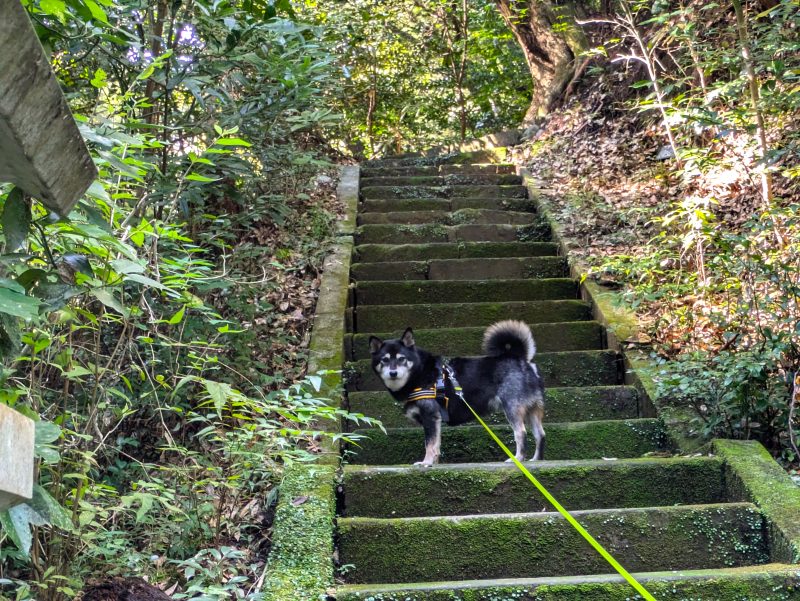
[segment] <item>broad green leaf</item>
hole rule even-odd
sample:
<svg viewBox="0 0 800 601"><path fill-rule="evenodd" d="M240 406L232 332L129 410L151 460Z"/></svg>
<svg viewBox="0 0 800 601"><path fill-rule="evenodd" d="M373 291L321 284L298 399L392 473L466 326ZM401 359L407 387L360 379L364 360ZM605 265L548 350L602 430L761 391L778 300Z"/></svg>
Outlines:
<svg viewBox="0 0 800 601"><path fill-rule="evenodd" d="M104 10L93 0L83 0L84 4L90 11L93 18L104 23L108 24L108 19L106 14Z"/></svg>
<svg viewBox="0 0 800 601"><path fill-rule="evenodd" d="M99 288L91 290L92 297L93 296L105 306L114 310L126 317L130 314L130 311L125 307L122 304L114 295L110 290Z"/></svg>
<svg viewBox="0 0 800 601"><path fill-rule="evenodd" d="M35 456L42 459L45 463L52 464L57 463L60 459L59 453L52 443L56 441L61 435L61 428L57 425L48 421L41 420L35 422L35 429L34 448Z"/></svg>
<svg viewBox="0 0 800 601"><path fill-rule="evenodd" d="M205 387L210 397L214 404L217 414L220 415L226 404L227 400L233 390L229 384L205 380Z"/></svg>
<svg viewBox="0 0 800 601"><path fill-rule="evenodd" d="M192 173L188 175L187 174L186 179L192 181L204 182L204 183L217 181L221 178L211 178L194 173Z"/></svg>
<svg viewBox="0 0 800 601"><path fill-rule="evenodd" d="M60 22L64 23L66 19L66 3L62 0L41 0L39 6L41 10L45 13L55 16Z"/></svg>
<svg viewBox="0 0 800 601"><path fill-rule="evenodd" d="M35 484L33 488L33 497L29 504L37 513L47 520L49 524L66 531L72 531L74 528L70 512L46 491L42 486Z"/></svg>
<svg viewBox="0 0 800 601"><path fill-rule="evenodd" d="M112 268L118 273L127 275L130 274L142 274L146 271L145 264L134 261L123 259L116 259L111 262Z"/></svg>
<svg viewBox="0 0 800 601"><path fill-rule="evenodd" d="M35 298L24 294L24 288L22 293L5 286L4 282L8 280L0 281L0 312L22 318L28 320L33 319L38 316L41 302Z"/></svg>
<svg viewBox="0 0 800 601"><path fill-rule="evenodd" d="M223 146L241 146L248 147L252 146L252 144L242 139L238 138L223 138L216 141L216 144Z"/></svg>
<svg viewBox="0 0 800 601"><path fill-rule="evenodd" d="M185 313L186 306L184 305L181 309L176 312L168 321L167 323L171 325L176 325L182 321Z"/></svg>
<svg viewBox="0 0 800 601"><path fill-rule="evenodd" d="M25 198L24 193L20 189L16 187L7 195L0 220L3 230L3 234L5 238L5 253L15 252L24 247L30 229L31 221L31 208L29 202Z"/></svg>

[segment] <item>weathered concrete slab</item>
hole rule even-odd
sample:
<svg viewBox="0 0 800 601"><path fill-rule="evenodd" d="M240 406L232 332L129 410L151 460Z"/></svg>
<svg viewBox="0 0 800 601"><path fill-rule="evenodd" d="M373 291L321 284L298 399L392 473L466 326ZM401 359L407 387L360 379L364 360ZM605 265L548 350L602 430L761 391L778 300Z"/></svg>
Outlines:
<svg viewBox="0 0 800 601"><path fill-rule="evenodd" d="M586 302L575 300L542 301L493 303L458 303L406 305L373 305L358 307L356 311L356 321L359 333L369 333L388 329L401 330L406 327L445 328L476 326L487 327L497 321L508 319L516 319L531 323L543 323L579 321L590 319L590 307Z"/></svg>
<svg viewBox="0 0 800 601"><path fill-rule="evenodd" d="M368 518L339 518L339 560L355 567L346 576L349 582L406 582L508 577L534 577L608 573L614 570L559 514L536 513L384 519ZM632 571L643 571L734 567L766 563L769 559L763 530L763 519L756 507L748 503L574 511L574 517L622 564Z"/></svg>
<svg viewBox="0 0 800 601"><path fill-rule="evenodd" d="M631 587L621 576L614 574L594 574L577 576L468 580L394 584L346 585L337 589L337 601L451 601L455 599L477 601L628 601L637 598L632 596ZM786 601L795 597L800 587L800 573L795 565L766 564L734 568L721 568L706 570L674 570L659 572L636 572L632 575L661 601L713 600Z"/></svg>
<svg viewBox="0 0 800 601"><path fill-rule="evenodd" d="M12 182L60 215L66 215L96 177L97 172L25 10L18 0L0 0L0 113L0 181Z"/></svg>
<svg viewBox="0 0 800 601"><path fill-rule="evenodd" d="M422 470L415 467L385 466L346 466L344 473L344 515L351 517L376 517L380 518L530 512L555 510L531 485L524 474L513 465L504 462L477 464L445 464ZM598 460L572 461L543 461L530 463L528 467L534 476L558 499L563 499L568 510L624 508L717 503L741 499L729 499L726 492L722 459L710 457L688 458L651 458L610 461Z"/></svg>
<svg viewBox="0 0 800 601"><path fill-rule="evenodd" d="M356 243L360 245L370 243L399 244L449 242L483 242L550 241L550 227L543 221L537 220L529 225L522 226L504 225L464 225L448 226L440 224L400 225L391 225L381 224L359 226L356 231Z"/></svg>
<svg viewBox="0 0 800 601"><path fill-rule="evenodd" d="M453 185L521 185L522 177L515 174L471 173L452 173L441 175L424 175L400 176L386 175L363 178L362 185L366 187L375 186L430 186Z"/></svg>
<svg viewBox="0 0 800 601"><path fill-rule="evenodd" d="M537 344L538 352L550 352L598 349L603 348L604 333L601 324L593 321L576 321L570 322L529 324ZM447 356L464 356L480 354L485 327L456 327L433 329L415 329L414 333L417 344L429 351ZM402 330L374 332L353 335L345 339L345 343L348 348L348 357L352 359L364 359L369 357L368 342L369 335L375 335L383 339L397 337L402 334Z"/></svg>
<svg viewBox="0 0 800 601"><path fill-rule="evenodd" d="M34 434L35 430L33 421L5 405L0 404L0 511L31 498L33 493L34 463Z"/></svg>
<svg viewBox="0 0 800 601"><path fill-rule="evenodd" d="M362 213L358 218L358 225L379 224L417 224L438 223L447 225L472 224L499 224L522 225L529 224L533 219L530 213L523 212L481 208L468 208L451 212L434 210L414 210Z"/></svg>
<svg viewBox="0 0 800 601"><path fill-rule="evenodd" d="M355 289L356 305L387 304L440 303L456 300L469 303L480 302L525 301L565 299L577 299L577 284L574 280L566 278L545 278L533 280L524 279L468 281L464 280L440 281L427 280L407 281L366 281L358 282Z"/></svg>
<svg viewBox="0 0 800 601"><path fill-rule="evenodd" d="M545 242L473 242L467 243L403 244L397 245L375 244L361 245L355 249L355 260L362 262L412 261L417 260L466 258L491 258L553 256L557 256L557 247L551 243Z"/></svg>
<svg viewBox="0 0 800 601"><path fill-rule="evenodd" d="M356 165L342 167L340 173L340 178L337 190L337 198L345 205L345 214L343 219L338 224L337 229L338 235L344 235L351 236L355 233L360 180L360 167Z"/></svg>
<svg viewBox="0 0 800 601"><path fill-rule="evenodd" d="M504 186L482 185L445 185L443 186L378 186L362 187L361 192L362 198L367 199L413 198L450 197L495 198L499 197L514 198L527 198L527 188L518 185Z"/></svg>
<svg viewBox="0 0 800 601"><path fill-rule="evenodd" d="M354 264L352 270L352 277L359 281L423 280L442 281L468 281L501 279L506 280L536 278L560 278L566 275L566 261L561 257L510 257L505 258L434 259L429 261L397 261L362 263Z"/></svg>

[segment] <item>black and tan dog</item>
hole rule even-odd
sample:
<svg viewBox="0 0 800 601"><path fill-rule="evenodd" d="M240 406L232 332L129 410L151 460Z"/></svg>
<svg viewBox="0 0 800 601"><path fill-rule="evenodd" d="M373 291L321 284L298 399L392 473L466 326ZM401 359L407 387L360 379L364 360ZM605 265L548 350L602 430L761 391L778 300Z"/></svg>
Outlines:
<svg viewBox="0 0 800 601"><path fill-rule="evenodd" d="M535 344L529 327L521 321L508 320L496 323L485 330L483 344L485 356L445 360L415 346L412 328L407 328L400 338L384 341L372 335L369 340L373 368L395 399L404 403L405 414L410 420L423 427L425 435L425 458L414 465L430 466L438 462L440 454L441 424L458 425L474 418L464 400L481 416L502 408L514 432L517 460L523 461L526 451L526 424L530 427L537 445L531 460L542 460L546 437L542 424L544 409L544 386L534 362Z"/></svg>

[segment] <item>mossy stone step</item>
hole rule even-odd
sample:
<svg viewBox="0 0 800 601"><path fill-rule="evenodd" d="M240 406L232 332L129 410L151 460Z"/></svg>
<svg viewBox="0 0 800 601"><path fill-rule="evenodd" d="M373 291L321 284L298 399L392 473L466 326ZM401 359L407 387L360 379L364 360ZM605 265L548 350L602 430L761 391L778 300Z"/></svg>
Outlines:
<svg viewBox="0 0 800 601"><path fill-rule="evenodd" d="M353 567L346 575L347 581L357 583L380 583L493 578L514 578L609 573L614 569L557 513L536 513L383 519L375 518L338 518L339 561ZM651 571L722 568L767 563L769 559L763 517L754 505L747 503L733 503L650 508L579 510L573 515L628 571Z"/></svg>
<svg viewBox="0 0 800 601"><path fill-rule="evenodd" d="M384 224L410 225L431 223L449 225L474 224L489 225L498 224L521 225L529 224L535 219L530 213L491 209L471 208L451 212L432 210L373 212L359 214L357 220L359 225Z"/></svg>
<svg viewBox="0 0 800 601"><path fill-rule="evenodd" d="M568 274L568 269L565 257L511 257L489 258L447 259L433 259L426 261L397 261L362 263L354 264L351 268L351 278L359 281L424 280L459 280L463 281L497 279L560 278Z"/></svg>
<svg viewBox="0 0 800 601"><path fill-rule="evenodd" d="M591 351L575 351L555 353L540 353L534 359L546 387L568 386L572 387L587 386L605 386L619 384L621 379L619 355L615 351L607 350L595 350ZM383 390L384 386L372 368L370 358L347 364L347 389L357 391Z"/></svg>
<svg viewBox="0 0 800 601"><path fill-rule="evenodd" d="M398 330L408 327L417 328L443 328L479 326L487 327L497 321L508 319L522 320L528 323L591 320L591 309L588 302L577 300L546 300L525 302L519 301L496 303L453 303L406 305L368 305L357 307L353 319L358 333L371 333L387 329Z"/></svg>
<svg viewBox="0 0 800 601"><path fill-rule="evenodd" d="M549 352L601 349L605 346L605 333L603 327L596 320L552 323L533 323L529 324L540 353ZM480 354L485 327L469 327L430 329L424 327L413 331L416 344L431 352L448 356L468 356ZM402 330L390 332L384 331L350 335L345 337L345 356L351 359L365 359L370 357L368 339L371 334L384 339L401 336Z"/></svg>
<svg viewBox="0 0 800 601"><path fill-rule="evenodd" d="M640 457L648 453L670 450L672 446L660 421L655 419L636 419L562 423L544 422L547 439L545 456L547 460L622 458ZM356 430L356 434L369 437L358 441L358 446L349 446L347 460L351 463L379 465L409 464L421 460L424 454L424 435L421 427L387 429L386 433L376 429ZM506 456L481 426L467 426L451 427L443 426L442 431L441 462L446 463L468 463L505 460ZM504 443L513 449L513 435L509 426L498 426L492 428ZM533 439L529 434L529 447Z"/></svg>
<svg viewBox="0 0 800 601"><path fill-rule="evenodd" d="M384 169L388 168L430 166L442 166L451 165L456 166L478 164L495 164L500 159L504 153L501 149L486 149L471 151L450 153L433 156L393 157L369 160L363 163L364 167Z"/></svg>
<svg viewBox="0 0 800 601"><path fill-rule="evenodd" d="M436 465L429 469L413 467L346 466L344 473L344 516L384 518L555 511L517 467L508 463ZM727 498L722 460L710 457L654 458L609 461L543 461L529 464L530 471L567 510L605 509L718 503L742 500Z"/></svg>
<svg viewBox="0 0 800 601"><path fill-rule="evenodd" d="M376 199L409 198L428 198L435 197L446 198L451 197L468 198L527 198L527 188L519 185L502 186L486 185L444 185L442 186L370 186L361 188L361 196L363 200Z"/></svg>
<svg viewBox="0 0 800 601"><path fill-rule="evenodd" d="M354 288L354 298L357 305L424 303L439 303L457 300L461 302L489 302L570 299L578 299L578 285L576 281L568 278L545 278L541 279L465 280L437 281L429 280L405 281L357 281ZM362 251L357 249L360 258L378 258L388 262L392 260L390 251L387 256L379 252L377 257L369 250ZM533 256L538 252L546 252L548 243L523 243L537 247L529 249ZM395 260L401 261L404 253L413 254L414 245L396 247L400 252ZM488 248L478 248L464 252L489 252ZM513 245L517 243L475 243L482 245L509 244ZM504 249L500 248L499 252L515 252L513 248ZM460 252L455 244L451 249ZM437 249L432 249L432 254L437 254ZM393 247L374 245L389 249ZM525 248L516 252L526 252ZM421 245L427 247L438 245Z"/></svg>
<svg viewBox="0 0 800 601"><path fill-rule="evenodd" d="M428 186L469 185L522 185L522 178L515 174L469 173L462 172L456 173L433 175L405 175L399 176L386 174L378 176L361 177L360 183L362 187L383 186Z"/></svg>
<svg viewBox="0 0 800 601"><path fill-rule="evenodd" d="M380 212L427 211L435 210L446 211L455 211L467 209L488 209L534 213L537 209L535 200L527 198L400 198L396 199L377 199L361 201L359 205L360 214Z"/></svg>
<svg viewBox="0 0 800 601"><path fill-rule="evenodd" d="M336 601L609 601L630 601L640 598L622 577L614 574L516 579L470 580L398 584L345 585L337 588ZM787 601L800 598L800 573L796 565L778 564L765 564L754 566L705 570L675 570L663 572L642 572L632 574L660 601Z"/></svg>
<svg viewBox="0 0 800 601"><path fill-rule="evenodd" d="M367 244L356 247L354 251L354 260L358 262L390 262L438 259L493 258L547 256L556 256L559 248L554 243L548 242L470 242L465 243L403 244L398 245L382 244Z"/></svg>
<svg viewBox="0 0 800 601"><path fill-rule="evenodd" d="M489 225L465 225L447 226L439 224L407 225L394 225L390 224L366 225L356 228L355 241L358 245L370 243L391 244L404 244L450 242L484 242L547 241L551 240L551 230L549 224L538 216L531 224L520 226L499 224Z"/></svg>
<svg viewBox="0 0 800 601"><path fill-rule="evenodd" d="M516 166L512 164L442 164L442 165L382 167L361 166L360 174L362 179L375 177L416 176L423 176L457 174L516 174Z"/></svg>
<svg viewBox="0 0 800 601"><path fill-rule="evenodd" d="M553 422L587 421L617 419L634 419L639 416L638 393L633 386L608 386L548 387L545 396L545 420ZM352 391L348 393L348 405L350 410L374 418L380 419L385 427L408 427L409 423L403 411L403 404L397 401L387 392L383 390L375 391ZM484 418L490 424L507 424L507 419L501 411Z"/></svg>

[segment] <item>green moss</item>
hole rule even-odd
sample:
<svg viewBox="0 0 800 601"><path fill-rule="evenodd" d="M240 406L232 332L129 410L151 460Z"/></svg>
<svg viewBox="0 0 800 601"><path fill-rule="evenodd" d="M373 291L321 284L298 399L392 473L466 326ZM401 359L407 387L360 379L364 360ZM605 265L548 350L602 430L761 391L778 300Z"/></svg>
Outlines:
<svg viewBox="0 0 800 601"><path fill-rule="evenodd" d="M407 517L501 513L555 511L515 466L480 465L444 465L431 469L346 467L344 481L344 515L362 517ZM727 500L721 459L700 457L696 458L645 459L610 461L569 462L556 466L549 464L531 464L534 475L556 498L564 501L570 510L664 506L668 505L720 503Z"/></svg>
<svg viewBox="0 0 800 601"><path fill-rule="evenodd" d="M614 571L599 554L592 552L587 542L556 513L395 519L340 518L338 524L340 560L356 567L346 575L349 582L404 582L467 579L536 577L607 573ZM760 514L751 504L722 504L718 505L584 511L573 512L577 520L629 571L672 570L695 568L720 568L766 562L767 558Z"/></svg>
<svg viewBox="0 0 800 601"><path fill-rule="evenodd" d="M759 443L752 441L714 440L713 449L726 461L729 493L751 501L759 506L767 519L769 527L772 559L776 561L800 563L800 489Z"/></svg>
<svg viewBox="0 0 800 601"><path fill-rule="evenodd" d="M441 303L455 300L468 303L506 301L527 301L565 299L574 299L577 295L577 284L572 280L565 278L549 278L540 280L485 280L390 282L385 281L375 282L366 281L357 283L355 292L357 305L408 304L415 303L430 304ZM594 338L600 344L600 335ZM574 327L574 324L568 324L567 328ZM443 244L439 246L451 246Z"/></svg>
<svg viewBox="0 0 800 601"><path fill-rule="evenodd" d="M471 243L400 244L396 245L378 244L369 244L360 246L355 249L355 258L361 262L379 262L436 259L472 258L490 257L494 258L513 257L554 256L557 250L555 246L550 243L538 242L525 243L505 242L477 242Z"/></svg>
<svg viewBox="0 0 800 601"><path fill-rule="evenodd" d="M454 173L442 175L427 174L411 175L379 174L372 174L368 177L362 179L362 186L366 187L377 186L428 186L451 185L521 185L521 178L514 174L474 173Z"/></svg>
<svg viewBox="0 0 800 601"><path fill-rule="evenodd" d="M374 243L420 243L443 242L449 241L450 231L446 226L435 224L426 224L424 225L401 226L393 225L368 225L360 226L356 231L356 238L357 244Z"/></svg>
<svg viewBox="0 0 800 601"><path fill-rule="evenodd" d="M467 209L491 209L511 211L527 213L535 213L536 207L534 200L526 198L452 198L450 202L452 210Z"/></svg>
<svg viewBox="0 0 800 601"><path fill-rule="evenodd" d="M647 453L672 448L671 443L665 436L662 425L658 420L646 419L642 420L616 420L569 423L545 423L547 438L546 460L579 459L626 458L639 457ZM388 435L374 429L357 431L368 438L349 448L347 458L350 463L381 465L410 464L421 459L424 453L424 439L421 427L388 429ZM441 462L446 463L458 463L492 461L504 461L506 457L481 426L446 427L442 428L442 449ZM494 430L505 444L513 448L513 438L510 428L506 426L495 426Z"/></svg>
<svg viewBox="0 0 800 601"><path fill-rule="evenodd" d="M416 585L358 585L341 587L337 594L337 601L632 601L640 598L627 583L600 576L552 579L530 579L514 583L490 581L478 586L456 582ZM800 575L787 566L756 566L744 568L639 574L636 578L660 601L786 601L797 599L800 594Z"/></svg>
<svg viewBox="0 0 800 601"><path fill-rule="evenodd" d="M486 327L497 321L505 319L518 319L531 323L549 323L563 321L577 321L589 318L589 307L585 302L574 300L480 303L424 304L410 306L388 305L371 305L358 307L356 311L358 330L364 333L401 329L406 327L445 328L457 326L476 326Z"/></svg>
<svg viewBox="0 0 800 601"><path fill-rule="evenodd" d="M597 322L583 321L553 323L534 323L530 324L539 352L553 352L602 348L603 330ZM481 344L485 327L464 328L415 329L415 340L419 346L435 353L451 356L477 355L481 353ZM382 331L353 335L351 347L354 359L369 358L368 341L369 334L373 334L383 338L390 338L398 335L397 331ZM399 304L412 301L397 300ZM359 288L365 284L359 284Z"/></svg>
<svg viewBox="0 0 800 601"><path fill-rule="evenodd" d="M276 511L264 590L267 599L274 601L316 601L332 588L334 582L333 547L333 523L335 511L335 466L295 464L287 468L280 490L278 506Z"/></svg>

